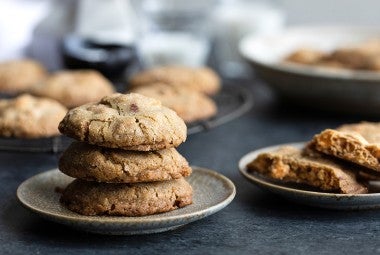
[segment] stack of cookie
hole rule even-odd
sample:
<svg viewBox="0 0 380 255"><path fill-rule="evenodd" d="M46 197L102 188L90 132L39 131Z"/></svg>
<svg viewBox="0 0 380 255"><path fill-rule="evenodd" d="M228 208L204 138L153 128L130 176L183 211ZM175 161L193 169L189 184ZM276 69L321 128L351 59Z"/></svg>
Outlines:
<svg viewBox="0 0 380 255"><path fill-rule="evenodd" d="M108 215L139 216L165 212L188 205L192 203L192 189L190 185L184 178L192 173L187 161L174 148L186 140L186 126L182 119L173 111L161 105L159 101L137 94L114 94L103 98L99 103L86 104L70 110L60 124L59 129L62 133L77 140L65 151L60 159L59 168L62 172L77 179L67 186L62 195L61 201L68 209L84 215Z"/></svg>
<svg viewBox="0 0 380 255"><path fill-rule="evenodd" d="M327 129L314 136L312 140L307 144L305 148L300 149L288 146L284 146L276 151L262 153L255 159L247 165L247 169L281 181L301 183L318 188L324 191L333 192L355 194L368 192L365 181L369 179L380 179L380 123L375 123L363 122L354 124L347 124L334 129Z"/></svg>

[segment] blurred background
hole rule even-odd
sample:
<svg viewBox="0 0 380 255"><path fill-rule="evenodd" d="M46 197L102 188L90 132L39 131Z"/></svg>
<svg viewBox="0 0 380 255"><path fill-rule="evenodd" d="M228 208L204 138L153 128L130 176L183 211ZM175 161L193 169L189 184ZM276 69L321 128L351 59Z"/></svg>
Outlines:
<svg viewBox="0 0 380 255"><path fill-rule="evenodd" d="M223 81L230 79L244 79L251 84L263 82L284 99L329 111L356 113L369 113L368 104L373 109L380 109L380 86L380 73L373 70L364 70L332 69L322 74L318 68L311 68L300 65L296 68L280 64L291 51L305 46L328 52L351 43L359 43L380 36L375 27L380 26L379 1L367 0L358 2L354 0L320 1L280 0L85 0L1 0L0 5L0 61L29 57L41 62L50 71L65 69L96 69L115 82L126 82L131 75L143 69L166 65L181 65L193 67L210 66L222 77ZM380 65L380 56L378 51L371 60L377 70ZM291 29L301 26L305 29L294 34ZM246 42L242 51L242 40L247 37L251 37ZM353 31L352 26L367 28ZM325 27L322 32L316 26ZM379 115L380 110L370 112ZM353 108L351 102L356 102ZM330 61L330 65L337 65Z"/></svg>
<svg viewBox="0 0 380 255"><path fill-rule="evenodd" d="M373 0L366 0L359 3L354 0L341 0L332 2L327 0L316 1L288 0L259 1L247 0L191 1L192 5L186 1L172 1L94 0L90 1L56 0L1 0L0 5L0 60L5 60L27 55L36 56L51 69L58 69L63 64L56 61L60 53L53 49L58 42L69 35L76 35L92 39L101 44L140 46L140 58L144 57L145 65L154 65L158 61L166 63L172 61L156 55L152 57L154 49L151 39L144 36L156 29L149 22L159 24L161 18L169 12L176 13L187 11L199 14L195 30L202 31L208 38L213 39L212 44L216 58L218 71L227 76L237 76L246 74L243 66L239 66L237 44L241 37L248 33L271 33L276 32L286 26L318 24L367 25L380 25L380 17L378 13L380 2ZM186 58L191 65L196 65L204 61L204 56L210 52L208 46L191 42L187 38L170 47L172 54L176 47L190 47L181 45L186 41L192 48L190 56L175 56L179 58ZM41 56L40 51L46 51L50 49L50 56ZM193 33L194 29L178 24L181 29L188 30ZM164 21L159 29L169 29ZM201 2L204 6L195 6ZM161 9L160 4L166 7Z"/></svg>

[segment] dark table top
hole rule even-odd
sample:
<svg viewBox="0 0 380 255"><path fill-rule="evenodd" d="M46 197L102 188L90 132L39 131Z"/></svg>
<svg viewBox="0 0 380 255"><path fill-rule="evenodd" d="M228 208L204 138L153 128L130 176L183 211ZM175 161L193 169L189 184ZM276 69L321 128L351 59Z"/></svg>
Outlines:
<svg viewBox="0 0 380 255"><path fill-rule="evenodd" d="M229 177L236 185L237 193L233 202L223 210L213 215L175 230L163 233L137 236L104 236L80 232L65 226L45 220L22 207L16 197L16 189L21 182L36 174L56 167L58 155L46 153L20 153L0 152L0 254L137 254L317 254L370 254L380 252L380 240L378 236L380 229L380 210L350 211L332 211L298 205L261 190L249 183L239 174L237 164L239 159L249 151L275 144L308 140L314 134L327 127L334 127L343 123L363 120L360 116L340 116L309 111L301 107L296 107L279 104L266 86L253 78L245 81L235 81L250 88L254 96L255 104L251 111L238 119L206 132L192 135L178 148L191 164L213 169Z"/></svg>

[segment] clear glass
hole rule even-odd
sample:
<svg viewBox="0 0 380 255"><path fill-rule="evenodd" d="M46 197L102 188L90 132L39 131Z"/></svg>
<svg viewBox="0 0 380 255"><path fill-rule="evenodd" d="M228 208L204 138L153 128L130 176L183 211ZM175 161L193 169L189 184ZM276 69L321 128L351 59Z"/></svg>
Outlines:
<svg viewBox="0 0 380 255"><path fill-rule="evenodd" d="M201 66L205 64L210 50L210 37L208 23L209 13L212 11L215 1L209 0L196 0L192 1L180 0L142 0L137 3L139 17L140 17L141 26L140 35L138 41L138 51L142 62L145 67L150 67L162 65L174 65Z"/></svg>
<svg viewBox="0 0 380 255"><path fill-rule="evenodd" d="M272 1L248 0L225 0L214 10L213 15L215 42L215 54L218 71L227 77L239 77L249 75L250 69L248 65L241 59L238 47L240 41L245 35L250 34L260 35L274 33L280 31L284 25L285 19L285 13Z"/></svg>

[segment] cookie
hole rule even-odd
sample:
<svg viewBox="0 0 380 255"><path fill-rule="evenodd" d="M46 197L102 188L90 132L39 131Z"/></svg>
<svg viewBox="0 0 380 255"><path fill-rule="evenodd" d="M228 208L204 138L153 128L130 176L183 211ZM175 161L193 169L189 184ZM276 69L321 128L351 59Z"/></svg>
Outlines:
<svg viewBox="0 0 380 255"><path fill-rule="evenodd" d="M78 71L60 71L50 76L42 82L37 84L31 88L30 93L39 96L52 98L60 102L67 107L71 108L92 102L95 102L108 95L114 93L114 89L111 83L102 75L99 72L91 70L80 70Z"/></svg>
<svg viewBox="0 0 380 255"><path fill-rule="evenodd" d="M42 81L47 76L47 72L43 66L37 62L29 59L22 59L18 60L8 61L0 63L0 92L7 94L16 94L21 93L26 91L35 84Z"/></svg>
<svg viewBox="0 0 380 255"><path fill-rule="evenodd" d="M380 143L380 122L362 122L358 123L348 124L342 125L336 129L337 131L346 132L354 132L358 134L359 134L370 143Z"/></svg>
<svg viewBox="0 0 380 255"><path fill-rule="evenodd" d="M149 182L176 179L189 176L192 171L186 159L179 154L174 148L165 149L157 151L147 152L129 151L118 149L110 149L79 142L73 142L62 155L59 161L59 170L72 177L90 181L117 183Z"/></svg>
<svg viewBox="0 0 380 255"><path fill-rule="evenodd" d="M380 165L379 161L380 157L380 123L361 123L359 124L344 125L336 130L330 129L326 129L319 134L315 135L313 139L308 146L320 152L349 161L376 171L380 172Z"/></svg>
<svg viewBox="0 0 380 255"><path fill-rule="evenodd" d="M209 68L204 67L202 68L197 68L174 66L166 66L164 67L159 67L140 72L135 75L129 80L129 84L130 88L134 88L159 82L178 87L183 87L211 95L217 93L220 89L220 78L214 71Z"/></svg>
<svg viewBox="0 0 380 255"><path fill-rule="evenodd" d="M187 129L183 120L173 111L161 105L160 101L137 94L133 93L129 94L121 94L117 93L110 96L105 97L97 103L86 104L70 110L66 115L59 125L59 130L64 134L77 140L86 142L92 144L112 148L119 148L129 150L147 151L175 147L185 141Z"/></svg>
<svg viewBox="0 0 380 255"><path fill-rule="evenodd" d="M378 56L372 57L370 60L369 66L369 70L376 71L380 71L380 55Z"/></svg>
<svg viewBox="0 0 380 255"><path fill-rule="evenodd" d="M369 65L370 65L371 53L361 49L357 48L342 48L336 50L332 53L330 58L343 64L346 68L353 69L368 69Z"/></svg>
<svg viewBox="0 0 380 255"><path fill-rule="evenodd" d="M285 61L290 62L301 64L306 64L308 65L315 64L322 60L326 55L325 53L319 50L314 49L302 48L304 49L299 49L295 51L285 58Z"/></svg>
<svg viewBox="0 0 380 255"><path fill-rule="evenodd" d="M306 184L310 186L318 188L324 191L354 194L366 193L368 192L367 188L356 180L354 169L349 166L345 166L322 156L318 157L312 157L307 155L303 155L301 150L292 147L286 146L276 151L261 154L246 166L251 171L257 172L269 177L287 182L292 182Z"/></svg>
<svg viewBox="0 0 380 255"><path fill-rule="evenodd" d="M59 135L58 126L61 119L65 116L67 109L57 101L51 99L34 97L30 95L24 94L12 99L4 99L0 100L0 135L4 137L31 138L38 138Z"/></svg>
<svg viewBox="0 0 380 255"><path fill-rule="evenodd" d="M210 118L217 113L217 107L213 100L207 96L202 93L184 88L185 87L176 87L172 86L162 83L155 83L148 86L137 87L131 91L149 97L154 98L161 101L163 105L175 111L184 121L188 123L204 119Z"/></svg>
<svg viewBox="0 0 380 255"><path fill-rule="evenodd" d="M141 216L154 214L171 211L175 209L183 207L192 203L192 189L190 185L184 178L162 182L142 183L134 184L116 183L106 183L90 182L77 179L72 182L64 191L61 198L61 202L69 209L80 214L92 216L93 215L106 215L129 216Z"/></svg>

